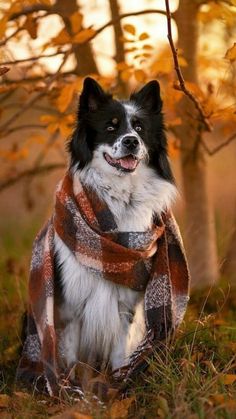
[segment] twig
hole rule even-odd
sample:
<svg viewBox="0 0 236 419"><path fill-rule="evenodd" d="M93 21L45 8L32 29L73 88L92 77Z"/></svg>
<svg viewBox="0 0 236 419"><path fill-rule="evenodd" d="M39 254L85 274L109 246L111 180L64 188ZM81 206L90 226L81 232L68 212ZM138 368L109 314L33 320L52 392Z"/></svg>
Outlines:
<svg viewBox="0 0 236 419"><path fill-rule="evenodd" d="M20 130L37 129L45 129L46 127L46 125L34 124L24 124L26 125L21 125L13 127L8 130L4 131L4 136L10 135L11 134L16 131ZM0 135L1 137L1 133L0 131Z"/></svg>
<svg viewBox="0 0 236 419"><path fill-rule="evenodd" d="M142 15L147 14L161 14L165 16L166 16L166 12L164 10L154 9L147 9L145 10L121 14L120 15L120 16L115 19L113 19L108 22L96 30L96 33L89 39L92 39L106 28L115 24L121 20L125 18L130 17Z"/></svg>
<svg viewBox="0 0 236 419"><path fill-rule="evenodd" d="M13 13L10 17L9 20L14 20L21 16L25 15L26 16L35 12L42 11L46 11L50 13L53 13L54 9L52 6L49 6L41 4L34 4L36 5L26 7L18 12Z"/></svg>
<svg viewBox="0 0 236 419"><path fill-rule="evenodd" d="M199 101L187 88L180 68L178 59L177 50L175 47L173 40L172 33L171 18L171 14L169 6L169 0L165 0L166 7L167 27L168 34L167 35L171 49L174 62L174 66L179 82L179 88L184 94L190 98L190 99L194 104L200 115L201 119L206 131L212 131L212 127Z"/></svg>
<svg viewBox="0 0 236 419"><path fill-rule="evenodd" d="M49 164L35 168L25 170L15 176L0 183L0 192L9 187L12 186L24 178L34 176L58 169L64 168L66 164L62 163L55 163L53 164Z"/></svg>
<svg viewBox="0 0 236 419"><path fill-rule="evenodd" d="M10 125L17 119L27 110L33 106L33 104L43 97L46 93L47 92L43 91L34 96L24 107L20 109L11 117L1 126L0 127L0 133L3 133L8 127Z"/></svg>
<svg viewBox="0 0 236 419"><path fill-rule="evenodd" d="M236 139L236 133L234 133L225 141L217 146L212 150L210 150L203 140L201 140L201 144L207 153L207 154L211 156L215 154L232 142L232 141Z"/></svg>
<svg viewBox="0 0 236 419"><path fill-rule="evenodd" d="M36 61L42 58L47 58L54 57L58 55L62 55L69 51L60 51L50 54L43 54L38 56L21 59L16 60L12 61L6 61L1 63L1 65L12 65L26 62L31 61Z"/></svg>
<svg viewBox="0 0 236 419"><path fill-rule="evenodd" d="M43 91L34 96L24 107L20 109L13 115L1 126L0 127L0 132L3 133L8 127L10 125L17 119L27 110L33 106L35 102L36 102L44 96L47 92L49 87L52 83L58 76L62 68L66 62L70 54L70 50L65 53L64 57L57 70L56 73L51 76L46 85Z"/></svg>
<svg viewBox="0 0 236 419"><path fill-rule="evenodd" d="M18 28L10 35L6 38L1 41L0 42L0 47L4 45L11 39L16 35L22 30L25 28L20 27Z"/></svg>

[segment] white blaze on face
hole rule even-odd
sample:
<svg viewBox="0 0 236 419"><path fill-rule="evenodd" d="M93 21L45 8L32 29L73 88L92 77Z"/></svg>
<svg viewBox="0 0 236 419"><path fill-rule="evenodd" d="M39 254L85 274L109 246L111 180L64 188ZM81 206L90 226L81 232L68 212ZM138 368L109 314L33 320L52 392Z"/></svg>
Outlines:
<svg viewBox="0 0 236 419"><path fill-rule="evenodd" d="M122 156L123 155L122 146L122 142L125 137L128 136L136 137L139 143L139 151L136 156L138 160L140 160L144 158L147 154L147 149L141 137L132 125L132 120L134 116L136 116L139 109L136 105L136 104L131 102L129 103L123 103L122 105L124 108L126 117L127 127L127 131L124 133L119 137L117 139L114 143L111 150L111 153L109 153L110 157L116 159ZM130 161L127 157L124 163L124 167L126 168L130 168L130 165L135 163Z"/></svg>

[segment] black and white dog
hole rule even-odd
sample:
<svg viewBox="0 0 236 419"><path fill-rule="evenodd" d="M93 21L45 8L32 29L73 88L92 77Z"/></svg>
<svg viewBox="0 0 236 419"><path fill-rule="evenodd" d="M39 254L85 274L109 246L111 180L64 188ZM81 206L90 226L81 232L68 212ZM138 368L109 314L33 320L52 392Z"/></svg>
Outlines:
<svg viewBox="0 0 236 419"><path fill-rule="evenodd" d="M154 212L160 213L170 207L176 196L176 187L167 154L167 142L164 129L159 83L152 80L138 92L131 95L130 100L118 101L104 91L96 81L90 78L86 78L80 100L78 115L78 122L69 145L74 182L78 177L84 185L94 189L101 199L105 201L114 217L119 231L144 232L151 227ZM101 365L110 365L112 371L127 364L127 360L143 338L145 330L143 299L144 294L99 278L95 278L95 274L85 269L76 259L57 234L55 240L56 264L58 275L58 286L61 290L60 309L60 316L65 326L60 345L68 368L79 361L85 362L93 366L99 358Z"/></svg>

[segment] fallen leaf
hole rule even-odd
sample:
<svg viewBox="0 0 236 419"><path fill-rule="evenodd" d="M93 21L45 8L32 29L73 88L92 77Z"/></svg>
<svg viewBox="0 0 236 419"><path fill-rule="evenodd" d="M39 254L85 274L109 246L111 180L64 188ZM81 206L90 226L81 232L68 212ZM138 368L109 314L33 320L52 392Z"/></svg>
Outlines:
<svg viewBox="0 0 236 419"><path fill-rule="evenodd" d="M162 417L165 417L169 415L169 409L167 400L163 397L159 395L158 394L157 401L159 409L158 410L160 411L159 414L162 413L165 415Z"/></svg>
<svg viewBox="0 0 236 419"><path fill-rule="evenodd" d="M6 394L0 394L0 408L7 408L9 405L11 398Z"/></svg>
<svg viewBox="0 0 236 419"><path fill-rule="evenodd" d="M75 419L92 419L92 416L88 415L78 412L74 412L72 415L72 418Z"/></svg>
<svg viewBox="0 0 236 419"><path fill-rule="evenodd" d="M228 385L229 385L233 384L236 380L236 374L225 374L220 376L220 380L221 380L223 384Z"/></svg>
<svg viewBox="0 0 236 419"><path fill-rule="evenodd" d="M113 403L110 409L110 418L113 419L117 419L126 418L128 415L128 411L131 405L135 400L135 397L131 397L122 400L118 400Z"/></svg>
<svg viewBox="0 0 236 419"><path fill-rule="evenodd" d="M213 405L222 405L225 401L225 395L221 394L214 394L210 396L210 400L215 404Z"/></svg>
<svg viewBox="0 0 236 419"><path fill-rule="evenodd" d="M234 413L236 410L236 400L232 399L227 400L224 404L224 407L228 410L232 410Z"/></svg>

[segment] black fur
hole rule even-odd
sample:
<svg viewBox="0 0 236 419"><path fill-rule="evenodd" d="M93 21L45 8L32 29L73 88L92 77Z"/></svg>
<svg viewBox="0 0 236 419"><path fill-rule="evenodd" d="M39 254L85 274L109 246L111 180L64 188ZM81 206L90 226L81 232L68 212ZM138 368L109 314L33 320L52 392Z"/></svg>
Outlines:
<svg viewBox="0 0 236 419"><path fill-rule="evenodd" d="M138 112L133 121L133 124L140 124L143 128L141 136L148 149L149 157L149 165L164 179L170 182L174 183L174 179L168 159L167 146L162 109L162 101L160 95L160 87L158 81L152 81L148 83L138 92L131 95L130 100L121 102L112 98L112 96L104 92L100 85L94 80L90 78L86 78L80 99L77 125L73 133L72 138L69 144L69 150L71 154L71 165L77 165L77 169L82 169L92 160L93 152L97 145L104 143L112 145L116 139L126 131L127 125L125 110L121 103L134 103L139 108ZM115 117L119 120L119 124L114 131L108 132L107 128Z"/></svg>

